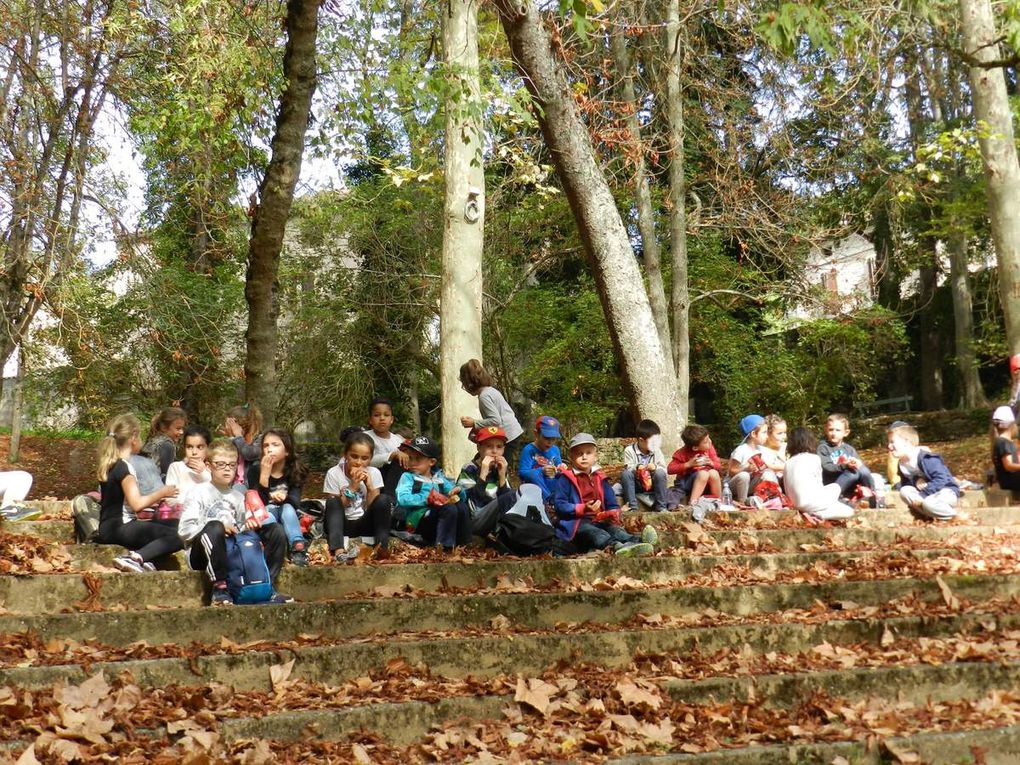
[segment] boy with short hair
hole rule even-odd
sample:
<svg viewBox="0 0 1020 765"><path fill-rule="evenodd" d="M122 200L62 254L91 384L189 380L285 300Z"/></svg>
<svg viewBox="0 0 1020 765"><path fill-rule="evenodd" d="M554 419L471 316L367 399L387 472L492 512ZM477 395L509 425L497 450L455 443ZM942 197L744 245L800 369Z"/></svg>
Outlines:
<svg viewBox="0 0 1020 765"><path fill-rule="evenodd" d="M767 423L764 417L758 414L750 414L741 419L739 424L744 439L731 453L728 467L729 477L728 482L735 501L746 502L749 494L761 481L770 481L778 485L778 478L775 473L767 468L762 457L760 448L767 438Z"/></svg>
<svg viewBox="0 0 1020 765"><path fill-rule="evenodd" d="M207 450L211 478L210 482L198 484L188 493L180 519L178 533L186 546L190 546L188 561L192 569L205 571L212 583L212 606L229 606L235 603L227 589L227 560L226 537L248 528L258 532L271 577L274 582L282 566L287 546L286 534L281 525L276 523L261 526L246 513L243 495L233 485L238 459L238 451L229 439L217 439ZM292 598L276 593L270 602L277 603L292 602Z"/></svg>
<svg viewBox="0 0 1020 765"><path fill-rule="evenodd" d="M597 447L594 437L586 433L579 433L572 438L569 445L570 467L556 475L553 497L557 516L556 531L561 540L574 541L580 553L612 547L617 555L628 557L651 554L659 537L653 526L645 526L641 536L630 534L619 524L620 511L612 487L603 473L595 467L597 463Z"/></svg>
<svg viewBox="0 0 1020 765"><path fill-rule="evenodd" d="M826 439L819 444L817 452L822 464L823 484L837 483L840 487L842 497L852 497L858 487L874 490L874 483L871 473L854 447L845 441L850 432L849 419L845 414L833 413L827 417L825 429Z"/></svg>
<svg viewBox="0 0 1020 765"><path fill-rule="evenodd" d="M624 503L621 510L639 510L637 493L654 493L654 511L659 512L667 511L667 485L666 460L661 451L661 430L655 422L647 418L639 422L636 429L637 440L623 449L624 468L621 474L622 491Z"/></svg>
<svg viewBox="0 0 1020 765"><path fill-rule="evenodd" d="M717 497L721 497L721 463L707 429L701 425L689 424L681 433L683 447L675 452L666 472L677 476L676 486L685 492L688 505L694 505L705 494Z"/></svg>
<svg viewBox="0 0 1020 765"><path fill-rule="evenodd" d="M445 476L437 464L440 453L439 446L429 436L419 435L405 442L400 448L408 457L408 471L400 477L396 490L396 497L398 514L403 516L408 531L421 535L428 543L442 546L447 553L457 546L467 544L471 539L471 519L469 507L460 495L462 489Z"/></svg>
<svg viewBox="0 0 1020 765"><path fill-rule="evenodd" d="M959 485L941 456L920 445L917 430L907 424L888 429L887 438L889 452L898 460L902 482L900 494L912 513L926 519L949 520L957 516L960 493Z"/></svg>
<svg viewBox="0 0 1020 765"><path fill-rule="evenodd" d="M543 414L537 418L534 429L535 435L534 441L524 446L521 452L518 472L521 482L536 484L541 488L543 500L549 503L554 486L554 479L563 461L557 443L561 436L558 419Z"/></svg>

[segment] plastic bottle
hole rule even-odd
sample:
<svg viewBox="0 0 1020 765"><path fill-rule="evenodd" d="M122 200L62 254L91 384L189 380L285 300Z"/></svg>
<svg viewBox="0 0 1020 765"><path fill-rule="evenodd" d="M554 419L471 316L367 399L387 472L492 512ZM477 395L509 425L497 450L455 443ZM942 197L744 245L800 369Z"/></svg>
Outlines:
<svg viewBox="0 0 1020 765"><path fill-rule="evenodd" d="M724 481L722 487L722 509L727 510L733 510L733 497L728 481Z"/></svg>

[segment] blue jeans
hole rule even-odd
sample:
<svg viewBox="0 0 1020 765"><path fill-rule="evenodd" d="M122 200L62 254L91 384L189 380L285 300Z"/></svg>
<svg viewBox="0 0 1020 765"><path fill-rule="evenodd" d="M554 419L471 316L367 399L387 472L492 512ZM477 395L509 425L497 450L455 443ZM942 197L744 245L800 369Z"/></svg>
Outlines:
<svg viewBox="0 0 1020 765"><path fill-rule="evenodd" d="M874 482L870 471L865 465L861 464L857 470L846 469L839 473L835 481L840 487L841 491L841 496L851 496L857 486L861 485L873 490L874 488Z"/></svg>
<svg viewBox="0 0 1020 765"><path fill-rule="evenodd" d="M668 480L666 471L661 468L657 468L652 475L653 494L655 499L655 509L661 511L667 510L667 496ZM625 469L621 475L621 483L624 502L630 506L631 510L638 510L636 494L637 484L637 478L635 469ZM643 487L641 493L645 493Z"/></svg>
<svg viewBox="0 0 1020 765"><path fill-rule="evenodd" d="M292 548L297 541L303 543L305 540L295 508L287 503L281 505L275 504L267 504L267 510L283 527L290 545Z"/></svg>
<svg viewBox="0 0 1020 765"><path fill-rule="evenodd" d="M466 501L461 501L442 506L429 508L416 527L416 532L424 538L427 543L450 549L470 543L472 536L472 523L470 509Z"/></svg>
<svg viewBox="0 0 1020 765"><path fill-rule="evenodd" d="M621 526L604 523L595 523L583 518L577 528L573 540L579 552L586 552L592 550L603 549L617 543L625 543L640 542L641 538L628 532Z"/></svg>

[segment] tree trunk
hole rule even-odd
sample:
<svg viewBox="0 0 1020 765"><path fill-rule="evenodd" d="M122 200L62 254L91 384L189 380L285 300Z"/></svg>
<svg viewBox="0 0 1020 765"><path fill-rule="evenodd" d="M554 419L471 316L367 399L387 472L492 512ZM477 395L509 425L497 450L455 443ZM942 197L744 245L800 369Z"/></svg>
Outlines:
<svg viewBox="0 0 1020 765"><path fill-rule="evenodd" d="M954 229L958 232L952 236L948 244L951 269L951 285L953 301L956 358L960 384L960 406L965 409L974 409L987 407L987 400L979 378L976 356L973 347L973 311L968 268L969 260L968 255L967 236L959 229Z"/></svg>
<svg viewBox="0 0 1020 765"><path fill-rule="evenodd" d="M980 145L987 183L987 198L990 222L997 255L1000 293L1005 320L1006 336L1010 354L1020 353L1020 217L1016 214L1020 206L1020 166L1017 159L1012 118L1003 69L970 65L968 74L971 87L975 120L987 124L989 130L981 131ZM1000 58L1000 53L990 0L960 0L961 27L964 51L977 62L989 62Z"/></svg>
<svg viewBox="0 0 1020 765"><path fill-rule="evenodd" d="M933 262L920 268L918 304L920 313L919 324L920 339L919 346L919 371L922 408L926 410L940 410L944 408L942 367L943 357L940 330L935 321L933 303L937 287L937 268ZM921 245L929 244L934 247L934 239L924 238ZM934 261L934 251L931 257Z"/></svg>
<svg viewBox="0 0 1020 765"><path fill-rule="evenodd" d="M443 50L449 91L446 100L444 225L440 317L440 368L443 463L448 471L455 472L473 456L474 450L459 419L477 411L476 400L461 388L459 367L472 358L482 359L482 262L484 227L484 179L482 159L483 128L479 89L477 26L477 6L474 0L448 0L443 17Z"/></svg>
<svg viewBox="0 0 1020 765"><path fill-rule="evenodd" d="M671 340L667 305L661 268L661 250L655 229L655 221L649 182L646 170L645 153L641 141L641 133L637 102L631 70L631 61L627 48L621 19L613 28L611 39L611 48L617 75L620 79L620 98L626 111L626 123L629 135L630 154L634 159L635 198L649 300L664 355L671 360Z"/></svg>
<svg viewBox="0 0 1020 765"><path fill-rule="evenodd" d="M613 344L633 406L640 417L653 419L660 425L666 449L674 448L679 442L680 414L674 377L659 343L655 323L628 234L605 177L595 157L590 137L578 114L574 98L560 67L553 56L550 37L533 0L495 0L494 4L511 48L512 57L535 103L536 116L571 208L591 266Z"/></svg>
<svg viewBox="0 0 1020 765"><path fill-rule="evenodd" d="M668 0L665 40L668 65L666 71L666 96L667 136L669 160L670 242L672 261L673 366L675 371L680 422L681 427L686 424L689 415L688 408L690 381L689 321L690 301L688 278L688 266L685 169L685 126L683 110L681 80L681 32L678 0Z"/></svg>
<svg viewBox="0 0 1020 765"><path fill-rule="evenodd" d="M286 18L287 43L283 63L284 89L281 93L269 164L258 191L258 200L252 221L245 289L245 296L249 314L246 336L245 381L245 398L259 405L268 426L275 421L278 398L276 387L276 364L278 307L276 297L279 260L286 226L300 172L313 95L316 85L316 43L319 0L288 0Z"/></svg>

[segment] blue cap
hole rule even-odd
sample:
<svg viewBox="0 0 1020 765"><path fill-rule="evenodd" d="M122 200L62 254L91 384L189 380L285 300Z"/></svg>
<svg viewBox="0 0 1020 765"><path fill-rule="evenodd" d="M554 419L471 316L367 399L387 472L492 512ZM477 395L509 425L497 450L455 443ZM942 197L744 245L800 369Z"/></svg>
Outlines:
<svg viewBox="0 0 1020 765"><path fill-rule="evenodd" d="M535 423L535 430L543 436L547 438L560 438L561 434L558 420L550 416L539 416Z"/></svg>
<svg viewBox="0 0 1020 765"><path fill-rule="evenodd" d="M749 414L740 420L739 424L743 435L745 438L759 427L764 421L764 417L758 414Z"/></svg>

